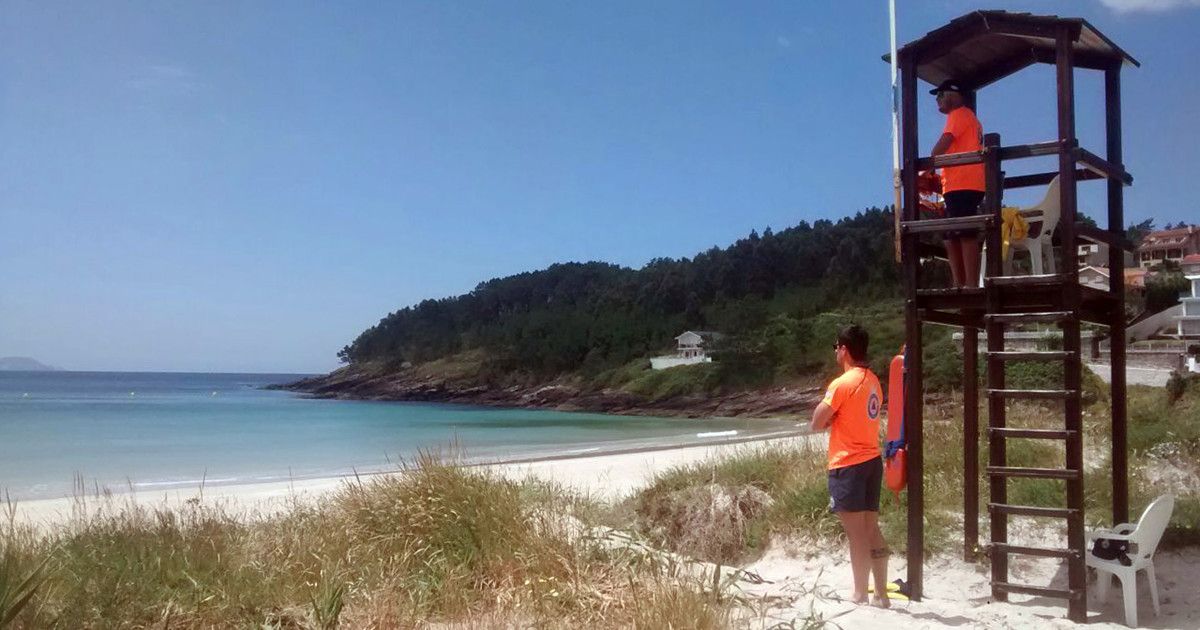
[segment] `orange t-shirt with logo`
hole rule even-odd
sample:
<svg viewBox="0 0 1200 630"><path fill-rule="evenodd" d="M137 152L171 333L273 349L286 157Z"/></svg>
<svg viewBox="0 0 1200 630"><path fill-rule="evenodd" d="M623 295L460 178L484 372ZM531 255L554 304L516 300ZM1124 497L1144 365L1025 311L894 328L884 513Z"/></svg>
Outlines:
<svg viewBox="0 0 1200 630"><path fill-rule="evenodd" d="M947 153L975 152L982 149L982 126L972 110L965 106L961 106L948 113L943 134L949 134L954 138L947 149ZM943 168L943 192L951 192L960 190L985 191L985 167L981 163L959 166L949 166Z"/></svg>
<svg viewBox="0 0 1200 630"><path fill-rule="evenodd" d="M854 367L831 382L822 401L834 410L834 417L830 429L827 467L831 470L855 465L881 456L879 444L879 421L882 404L882 390L877 378L868 368Z"/></svg>

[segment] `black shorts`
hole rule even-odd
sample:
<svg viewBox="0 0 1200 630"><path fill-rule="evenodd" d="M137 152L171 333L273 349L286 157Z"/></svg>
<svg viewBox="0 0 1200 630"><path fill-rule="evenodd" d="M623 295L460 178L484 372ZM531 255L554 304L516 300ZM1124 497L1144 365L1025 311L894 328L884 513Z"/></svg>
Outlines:
<svg viewBox="0 0 1200 630"><path fill-rule="evenodd" d="M958 190L945 193L944 198L947 218L954 218L974 216L979 213L979 207L985 195L984 191L964 190ZM944 238L963 238L977 236L977 230L955 230L944 232Z"/></svg>
<svg viewBox="0 0 1200 630"><path fill-rule="evenodd" d="M831 499L829 508L833 512L850 512L869 511L878 512L883 474L883 463L881 457L875 457L864 462L846 467L834 469L828 472L828 487Z"/></svg>

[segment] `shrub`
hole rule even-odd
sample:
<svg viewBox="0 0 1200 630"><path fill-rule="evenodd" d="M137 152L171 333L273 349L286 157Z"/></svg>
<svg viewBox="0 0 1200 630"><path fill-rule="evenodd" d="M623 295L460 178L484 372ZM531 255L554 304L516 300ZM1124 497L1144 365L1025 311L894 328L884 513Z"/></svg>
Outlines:
<svg viewBox="0 0 1200 630"><path fill-rule="evenodd" d="M713 483L700 486L692 486L660 496L659 500L642 504L640 514L645 520L653 537L667 542L673 550L695 557L724 564L739 558L746 547L752 522L764 514L773 503L773 499L763 491L751 485L725 486Z"/></svg>
<svg viewBox="0 0 1200 630"><path fill-rule="evenodd" d="M1188 384L1188 379L1178 371L1173 371L1169 377L1165 388L1169 405L1174 405L1177 401L1181 399L1187 390Z"/></svg>

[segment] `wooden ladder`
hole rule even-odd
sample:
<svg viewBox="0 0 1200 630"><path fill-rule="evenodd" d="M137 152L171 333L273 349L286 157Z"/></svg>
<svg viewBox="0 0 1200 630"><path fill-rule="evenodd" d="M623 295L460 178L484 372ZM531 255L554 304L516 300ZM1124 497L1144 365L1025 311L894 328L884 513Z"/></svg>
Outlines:
<svg viewBox="0 0 1200 630"><path fill-rule="evenodd" d="M1086 622L1087 603L1084 528L1083 458L1082 448L1080 320L1078 285L1061 284L1061 276L1018 276L990 278L986 280L987 306L984 321L987 339L987 375L989 464L986 468L990 490L990 543L986 548L991 560L991 585L993 599L1006 602L1009 592L1067 599L1069 618L1077 622ZM1010 544L1008 540L1008 517L1051 517L1065 520L1067 527L1067 548L1045 548ZM1065 559L1068 565L1068 589L1009 582L1008 560L1012 554ZM1016 399L1063 400L1064 428L1012 428L1007 426L1006 403ZM1007 483L1010 478L1062 479L1066 484L1066 507L1053 507L1013 505L1007 501ZM1005 365L1011 361L1061 362L1065 379L1061 389L1036 390L1006 388ZM1065 442L1065 466L1061 468L1036 468L1007 465L1007 444L1010 439L1051 440ZM1005 349L1005 333L1012 324L1051 323L1062 326L1062 349L1051 351L1010 351ZM1062 287L1061 299L1052 310L1015 313L999 312L1005 292L1018 291L1026 286L1054 284Z"/></svg>

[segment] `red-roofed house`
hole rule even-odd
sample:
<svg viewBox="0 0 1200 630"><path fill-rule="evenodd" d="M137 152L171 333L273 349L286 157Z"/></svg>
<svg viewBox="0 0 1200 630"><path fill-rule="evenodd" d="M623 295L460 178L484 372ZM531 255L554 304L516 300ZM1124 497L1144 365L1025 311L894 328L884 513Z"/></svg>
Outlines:
<svg viewBox="0 0 1200 630"><path fill-rule="evenodd" d="M1195 254L1189 254L1184 257L1181 263L1182 272L1186 275L1191 275L1193 274L1200 275L1200 253Z"/></svg>
<svg viewBox="0 0 1200 630"><path fill-rule="evenodd" d="M1138 254L1140 266L1146 268L1159 264L1166 260L1171 260L1178 263L1182 262L1185 257L1194 254L1200 254L1200 226L1193 225L1188 227L1152 232L1144 238L1138 248Z"/></svg>

